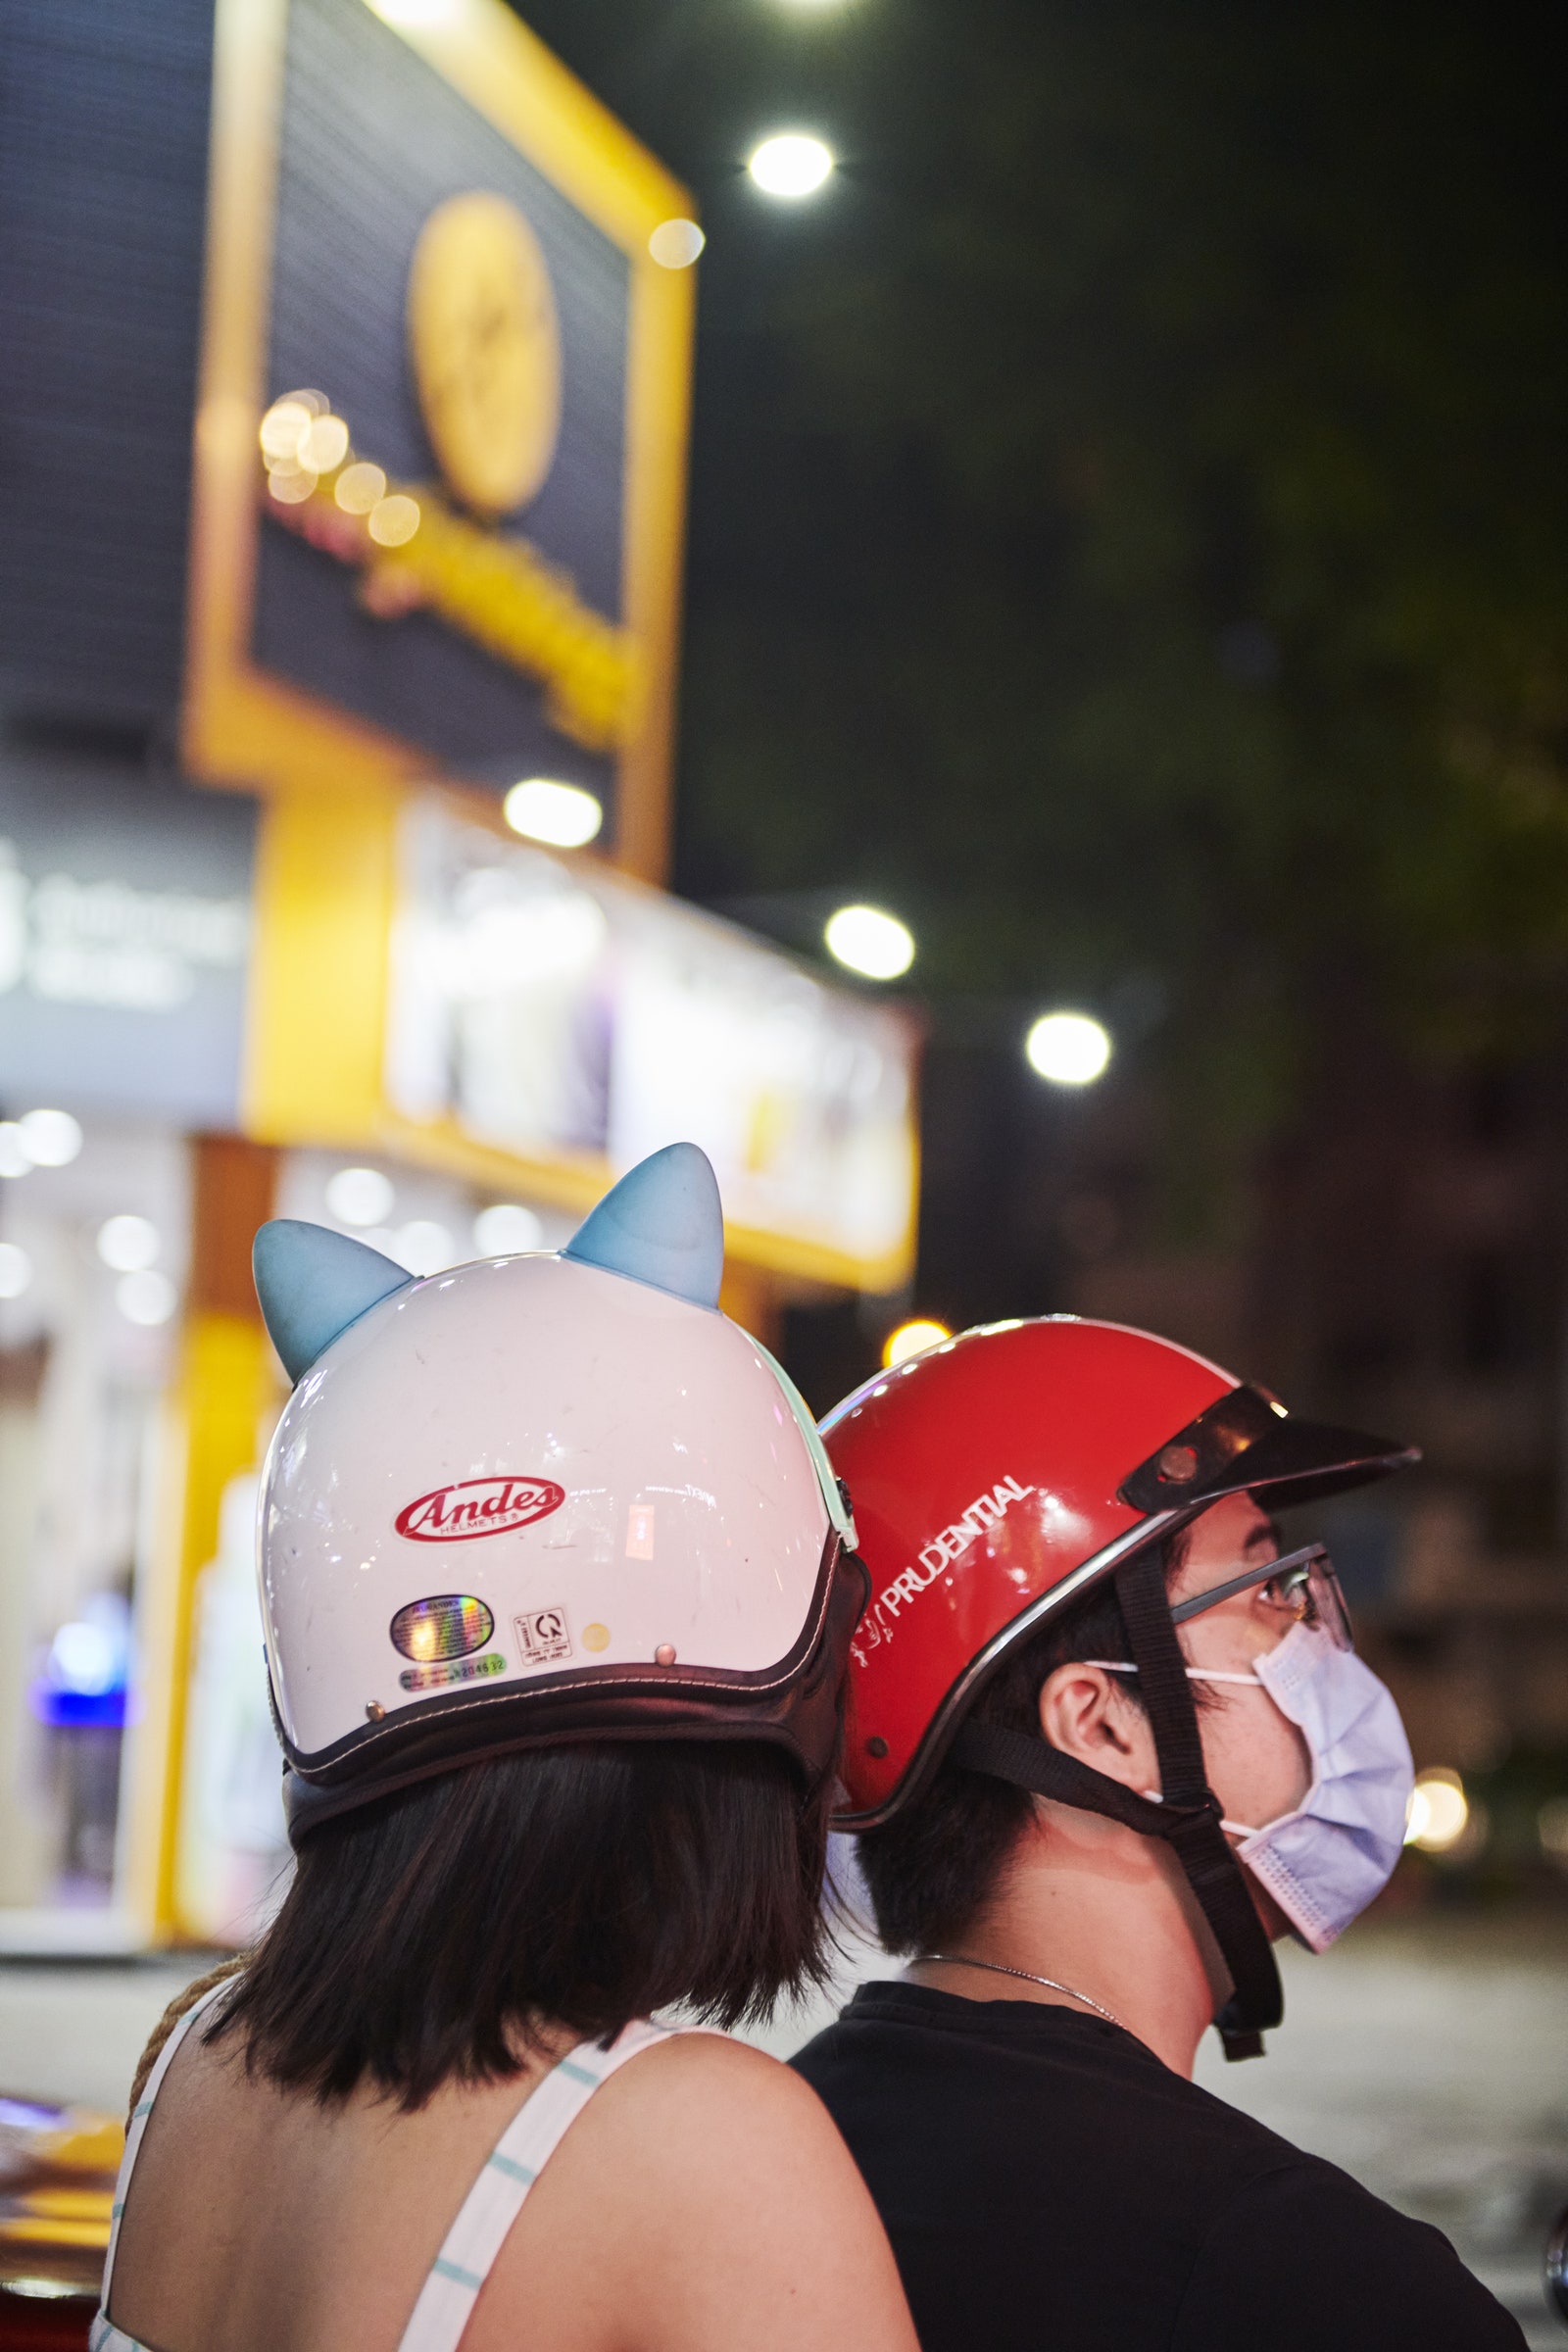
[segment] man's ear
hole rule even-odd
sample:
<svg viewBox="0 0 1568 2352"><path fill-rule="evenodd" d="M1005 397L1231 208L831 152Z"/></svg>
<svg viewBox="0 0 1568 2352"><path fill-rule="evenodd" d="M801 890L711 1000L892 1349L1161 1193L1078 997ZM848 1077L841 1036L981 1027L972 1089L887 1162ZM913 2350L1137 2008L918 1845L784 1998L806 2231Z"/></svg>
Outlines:
<svg viewBox="0 0 1568 2352"><path fill-rule="evenodd" d="M1048 1743L1141 1793L1158 1786L1158 1770L1152 1733L1144 1712L1119 1686L1116 1677L1096 1666L1075 1661L1053 1670L1038 1694L1041 1731Z"/></svg>

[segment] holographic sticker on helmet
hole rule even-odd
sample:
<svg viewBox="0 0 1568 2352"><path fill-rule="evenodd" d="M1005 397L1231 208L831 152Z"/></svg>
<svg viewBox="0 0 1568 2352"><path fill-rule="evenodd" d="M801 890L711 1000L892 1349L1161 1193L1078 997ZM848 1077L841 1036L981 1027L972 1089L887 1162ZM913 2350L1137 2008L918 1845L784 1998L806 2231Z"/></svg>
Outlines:
<svg viewBox="0 0 1568 2352"><path fill-rule="evenodd" d="M389 1630L394 1646L405 1656L419 1664L462 1657L482 1647L493 1637L495 1622L493 1613L483 1601L471 1595L445 1594L426 1597L403 1605L392 1618Z"/></svg>
<svg viewBox="0 0 1568 2352"><path fill-rule="evenodd" d="M394 1521L397 1534L418 1542L465 1541L506 1532L530 1524L556 1511L565 1499L564 1489L550 1479L526 1476L501 1476L461 1481L426 1493L404 1506Z"/></svg>

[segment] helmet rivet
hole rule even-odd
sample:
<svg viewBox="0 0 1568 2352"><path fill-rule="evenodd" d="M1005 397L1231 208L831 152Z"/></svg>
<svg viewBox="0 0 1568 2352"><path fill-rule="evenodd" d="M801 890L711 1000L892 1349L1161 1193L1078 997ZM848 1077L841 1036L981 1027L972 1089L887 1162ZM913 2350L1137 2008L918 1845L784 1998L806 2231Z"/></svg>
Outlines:
<svg viewBox="0 0 1568 2352"><path fill-rule="evenodd" d="M672 1666L676 1661L676 1650L674 1645L666 1642L658 1645L655 1652L655 1662L662 1666Z"/></svg>
<svg viewBox="0 0 1568 2352"><path fill-rule="evenodd" d="M886 1739L878 1735L868 1738L865 1742L866 1752L876 1758L885 1758L889 1752L889 1744Z"/></svg>
<svg viewBox="0 0 1568 2352"><path fill-rule="evenodd" d="M367 1703L365 1711L368 1720L373 1723L383 1720L386 1710L380 1701L372 1700Z"/></svg>
<svg viewBox="0 0 1568 2352"><path fill-rule="evenodd" d="M1189 1483L1196 1474L1198 1466L1197 1451L1190 1446L1174 1444L1163 1448L1158 1458L1158 1470L1161 1478L1176 1483Z"/></svg>

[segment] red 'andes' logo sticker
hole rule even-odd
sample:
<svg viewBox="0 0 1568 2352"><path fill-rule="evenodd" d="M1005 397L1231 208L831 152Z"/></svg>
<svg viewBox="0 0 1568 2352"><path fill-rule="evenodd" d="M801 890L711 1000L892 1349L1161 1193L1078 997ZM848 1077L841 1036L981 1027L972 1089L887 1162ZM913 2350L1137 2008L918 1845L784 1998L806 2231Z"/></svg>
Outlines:
<svg viewBox="0 0 1568 2352"><path fill-rule="evenodd" d="M431 1491L406 1505L395 1520L396 1533L419 1542L465 1541L517 1529L551 1514L565 1500L564 1488L545 1478L501 1476L463 1481Z"/></svg>

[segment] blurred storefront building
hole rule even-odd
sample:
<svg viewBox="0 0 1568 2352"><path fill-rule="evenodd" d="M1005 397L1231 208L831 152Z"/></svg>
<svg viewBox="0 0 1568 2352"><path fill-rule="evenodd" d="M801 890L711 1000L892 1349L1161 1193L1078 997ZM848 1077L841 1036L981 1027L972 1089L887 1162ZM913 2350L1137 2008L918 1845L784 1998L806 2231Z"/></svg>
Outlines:
<svg viewBox="0 0 1568 2352"><path fill-rule="evenodd" d="M277 1886L282 1834L250 1552L254 1477L284 1389L249 1286L250 1237L271 1213L336 1224L423 1274L477 1254L558 1245L617 1170L680 1135L710 1151L730 1212L730 1304L764 1332L788 1296L895 1289L914 1244L913 1039L906 1021L664 892L696 228L688 197L498 1L176 0L117 12L87 0L22 0L0 103L3 502L0 578L0 1949L93 1950L243 1936Z"/></svg>

